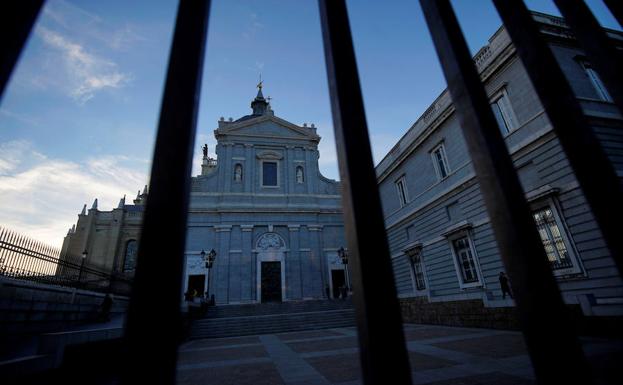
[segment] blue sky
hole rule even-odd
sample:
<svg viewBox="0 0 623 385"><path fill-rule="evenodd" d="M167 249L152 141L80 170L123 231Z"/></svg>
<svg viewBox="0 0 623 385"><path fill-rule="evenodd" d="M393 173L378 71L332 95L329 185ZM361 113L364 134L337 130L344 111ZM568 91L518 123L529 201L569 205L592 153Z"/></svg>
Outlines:
<svg viewBox="0 0 623 385"><path fill-rule="evenodd" d="M50 0L45 5L0 105L0 223L58 247L84 204L99 198L99 209L110 210L125 193L130 201L147 180L176 6L176 1L106 1ZM317 4L315 0L235 0L214 0L212 6L195 157L195 174L198 170L200 144L207 142L213 155L215 141L212 133L220 116L237 118L248 113L260 72L265 82L264 95L272 97L272 105L277 115L296 124L315 123L322 138L320 164L324 176L338 177ZM348 2L368 122L375 158L378 162L446 86L417 1L352 1ZM472 52L476 52L499 27L500 21L492 5L487 0L453 0ZM619 28L600 1L589 1L590 5L605 27ZM558 14L550 0L532 0L527 2L530 8L544 12Z"/></svg>

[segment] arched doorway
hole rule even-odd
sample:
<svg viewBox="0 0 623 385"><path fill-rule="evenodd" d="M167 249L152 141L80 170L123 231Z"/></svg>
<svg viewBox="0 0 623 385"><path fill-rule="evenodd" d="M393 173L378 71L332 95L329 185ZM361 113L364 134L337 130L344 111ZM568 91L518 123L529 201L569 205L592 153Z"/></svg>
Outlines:
<svg viewBox="0 0 623 385"><path fill-rule="evenodd" d="M257 298L258 302L281 302L285 297L285 253L286 249L285 242L281 236L276 233L270 232L264 234L258 238L256 245L257 259Z"/></svg>

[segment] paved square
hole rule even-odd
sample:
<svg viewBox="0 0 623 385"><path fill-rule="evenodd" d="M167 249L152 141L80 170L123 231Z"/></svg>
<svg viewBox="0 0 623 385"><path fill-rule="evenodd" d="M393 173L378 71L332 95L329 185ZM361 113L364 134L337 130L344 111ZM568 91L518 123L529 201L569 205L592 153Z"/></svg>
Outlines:
<svg viewBox="0 0 623 385"><path fill-rule="evenodd" d="M177 381L178 385L213 384L259 385L270 384L303 385L328 384L357 385L362 383L357 341L357 332L355 328L337 328L280 334L199 340L190 341L180 346L179 352ZM485 329L406 324L404 328L414 384L459 385L514 385L535 384L534 375L521 334L517 332ZM618 363L623 355L623 341L594 338L582 338L584 349L593 366L594 378L598 384L618 384L620 379Z"/></svg>

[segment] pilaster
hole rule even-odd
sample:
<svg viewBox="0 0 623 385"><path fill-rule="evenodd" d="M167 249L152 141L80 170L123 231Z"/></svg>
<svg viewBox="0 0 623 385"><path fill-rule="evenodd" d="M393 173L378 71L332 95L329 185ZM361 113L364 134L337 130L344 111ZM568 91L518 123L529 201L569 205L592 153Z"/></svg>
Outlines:
<svg viewBox="0 0 623 385"><path fill-rule="evenodd" d="M322 250L320 237L322 229L322 225L308 225L310 240L310 272L312 279L311 281L312 285L312 296L317 297L323 297L324 289L323 290L322 263L321 261L322 257Z"/></svg>
<svg viewBox="0 0 623 385"><path fill-rule="evenodd" d="M300 234L300 225L294 225L288 225L289 233L289 247L290 251L286 259L287 275L286 279L287 289L287 299L300 299L303 297L302 288L302 275L300 250L300 242L299 238Z"/></svg>
<svg viewBox="0 0 623 385"><path fill-rule="evenodd" d="M256 263L254 256L252 253L253 231L253 225L241 225L242 236L241 237L241 245L242 249L241 260L241 271L240 275L241 287L241 302L249 302L255 300L255 282L254 267Z"/></svg>
<svg viewBox="0 0 623 385"><path fill-rule="evenodd" d="M229 272L230 264L229 251L230 245L231 225L217 225L215 228L218 245L216 261L216 266L217 270L215 286L216 292L216 301L219 303L229 303Z"/></svg>

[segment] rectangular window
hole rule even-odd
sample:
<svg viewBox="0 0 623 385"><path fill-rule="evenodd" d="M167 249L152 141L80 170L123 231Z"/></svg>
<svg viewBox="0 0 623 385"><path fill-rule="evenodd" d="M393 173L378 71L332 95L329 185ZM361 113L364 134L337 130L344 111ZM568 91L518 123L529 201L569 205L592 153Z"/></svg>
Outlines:
<svg viewBox="0 0 623 385"><path fill-rule="evenodd" d="M278 186L277 166L277 162L268 162L264 161L266 162L262 162L262 186Z"/></svg>
<svg viewBox="0 0 623 385"><path fill-rule="evenodd" d="M509 133L518 128L514 113L511 106L510 101L507 94L505 90L495 96L492 104L491 105L493 112L501 132L505 135Z"/></svg>
<svg viewBox="0 0 623 385"><path fill-rule="evenodd" d="M532 213L537 226L538 231L544 246L551 268L555 273L557 270L573 268L573 262L559 225L551 208L547 206Z"/></svg>
<svg viewBox="0 0 623 385"><path fill-rule="evenodd" d="M416 290L423 290L426 288L422 263L421 256L421 247L420 247L407 251L412 271L415 284Z"/></svg>
<svg viewBox="0 0 623 385"><path fill-rule="evenodd" d="M404 176L403 176L396 182L396 186L401 207L407 204L408 203L408 199L406 187L406 181Z"/></svg>
<svg viewBox="0 0 623 385"><path fill-rule="evenodd" d="M479 282L479 278L476 264L468 236L462 236L462 237L452 240L452 245L457 264L460 271L463 284L477 283Z"/></svg>
<svg viewBox="0 0 623 385"><path fill-rule="evenodd" d="M448 176L450 170L448 166L448 162L446 156L444 145L442 143L433 150L431 154L433 159L433 163L439 180L443 179Z"/></svg>
<svg viewBox="0 0 623 385"><path fill-rule="evenodd" d="M581 63L584 70L591 82L598 95L599 99L609 102L613 101L606 88L599 76L597 72L593 69L589 62L583 61Z"/></svg>

